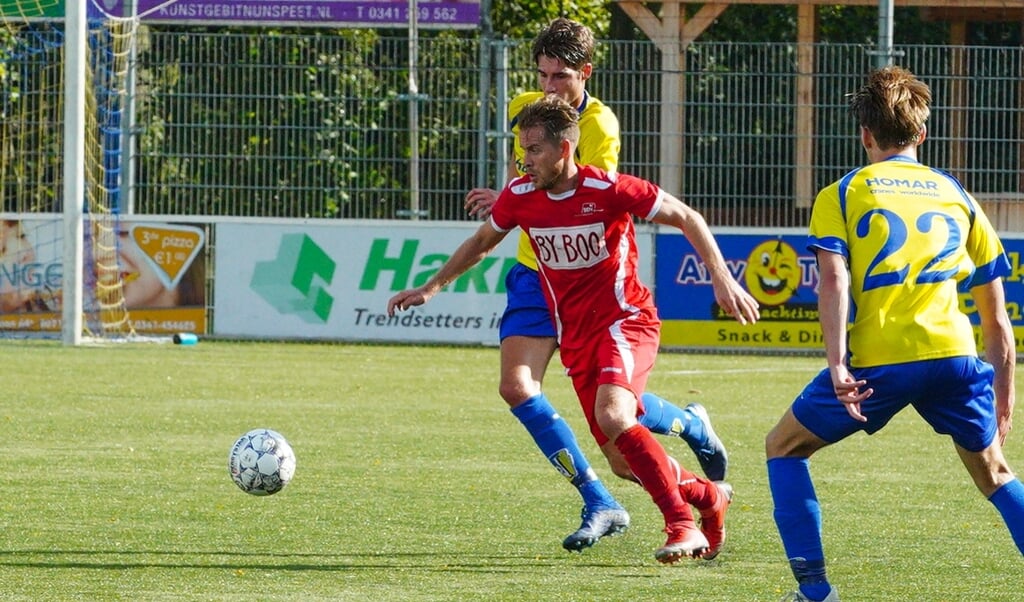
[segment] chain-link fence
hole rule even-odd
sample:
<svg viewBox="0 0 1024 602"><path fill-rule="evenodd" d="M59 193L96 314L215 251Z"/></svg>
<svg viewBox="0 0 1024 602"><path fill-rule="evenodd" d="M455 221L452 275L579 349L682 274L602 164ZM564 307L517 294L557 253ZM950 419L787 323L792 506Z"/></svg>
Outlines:
<svg viewBox="0 0 1024 602"><path fill-rule="evenodd" d="M142 28L133 90L134 110L130 191L131 210L140 214L295 217L465 219L461 198L468 187L500 183L507 137L503 107L509 97L536 85L528 41L485 41L454 36L421 39L413 74L418 93L410 94L409 40L403 35L365 30L280 33ZM876 60L867 46L815 44L813 73L800 75L796 44L697 43L687 48L681 112L682 154L680 195L717 225L792 227L806 223L809 199L801 198L800 173L811 193L864 161L854 124L846 111L844 94L858 87ZM900 61L933 86L934 104L922 161L953 172L981 197L1013 200L1021 197L1024 138L1024 48L916 46L900 48ZM650 42L602 41L589 89L619 114L623 141L620 169L657 181L662 169L662 60ZM17 198L5 198L6 211L26 211ZM411 161L413 140L418 148L418 162Z"/></svg>

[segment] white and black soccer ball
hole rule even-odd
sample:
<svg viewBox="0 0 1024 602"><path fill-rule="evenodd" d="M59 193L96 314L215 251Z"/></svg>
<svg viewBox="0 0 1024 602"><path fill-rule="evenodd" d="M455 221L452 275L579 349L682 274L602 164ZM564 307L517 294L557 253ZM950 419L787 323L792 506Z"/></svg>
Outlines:
<svg viewBox="0 0 1024 602"><path fill-rule="evenodd" d="M271 495L283 489L293 477L296 465L296 458L290 445L281 434L273 430L262 428L252 430L243 435L235 442L230 451L228 461L229 471L232 479L241 490L252 495L262 496Z"/></svg>

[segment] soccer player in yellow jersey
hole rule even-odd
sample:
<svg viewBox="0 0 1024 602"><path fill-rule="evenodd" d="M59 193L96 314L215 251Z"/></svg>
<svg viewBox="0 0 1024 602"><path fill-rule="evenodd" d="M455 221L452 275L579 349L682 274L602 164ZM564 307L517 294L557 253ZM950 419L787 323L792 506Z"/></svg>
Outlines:
<svg viewBox="0 0 1024 602"><path fill-rule="evenodd" d="M928 86L902 67L890 66L872 72L866 84L848 98L869 163L819 191L812 212L807 247L816 254L820 277L819 310L828 366L810 382L766 438L767 468L776 524L799 589L788 599L799 601L839 601L837 590L827 580L822 543L820 508L809 472L810 455L859 431L874 434L909 404L939 434L949 435L975 485L1000 513L1018 549L1024 552L1024 488L1005 461L1001 447L1010 429L1015 396L1014 383L1015 345L1001 281L1011 270L1000 240L978 204L953 176L917 162L917 148L925 139L931 94ZM979 317L987 362L979 358L970 321L959 308L959 292L969 292Z"/></svg>
<svg viewBox="0 0 1024 602"><path fill-rule="evenodd" d="M564 549L580 552L596 543L601 537L623 531L629 524L628 514L605 487L589 464L567 422L555 410L541 390L543 376L558 344L537 271L537 261L527 235L521 232L517 264L506 278L507 306L500 324L501 377L498 391L547 459L577 488L584 502L581 527L563 540ZM552 93L578 109L580 137L575 162L616 172L620 145L618 120L612 111L585 90L593 69L594 38L589 28L563 17L551 22L536 38L532 48L541 91L521 94L511 101L508 111L515 140L514 158L509 167L509 180L521 175L524 152L519 140L518 116L523 107ZM682 409L653 394L644 393L639 423L652 432L681 437L692 448L709 480L719 482L726 477L727 454L702 405L694 403ZM471 214L485 219L497 197L497 191L478 187L468 192L464 203ZM615 474L625 479L636 480L619 451L610 442L602 448ZM721 538L716 537L706 559L719 553ZM728 484L718 483L725 490L732 496Z"/></svg>

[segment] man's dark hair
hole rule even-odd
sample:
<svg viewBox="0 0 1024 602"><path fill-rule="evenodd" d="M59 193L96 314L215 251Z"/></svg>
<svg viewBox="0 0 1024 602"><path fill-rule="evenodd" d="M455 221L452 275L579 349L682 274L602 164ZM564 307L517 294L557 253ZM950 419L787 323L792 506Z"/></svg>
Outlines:
<svg viewBox="0 0 1024 602"><path fill-rule="evenodd" d="M557 146L563 140L570 140L574 147L578 144L580 135L578 122L579 118L579 112L567 102L556 95L549 95L541 99L529 104L523 108L518 117L518 123L521 131L531 128L540 127L545 131L545 138Z"/></svg>
<svg viewBox="0 0 1024 602"><path fill-rule="evenodd" d="M592 62L595 44L593 33L588 27L569 19L560 17L551 22L536 38L533 44L533 57L535 64L541 55L561 60L567 66L579 71L584 65Z"/></svg>
<svg viewBox="0 0 1024 602"><path fill-rule="evenodd" d="M861 127L867 128L883 150L902 148L915 144L924 128L930 113L931 92L927 84L919 80L909 71L901 67L890 65L871 72L866 84L855 92L848 95L850 109Z"/></svg>

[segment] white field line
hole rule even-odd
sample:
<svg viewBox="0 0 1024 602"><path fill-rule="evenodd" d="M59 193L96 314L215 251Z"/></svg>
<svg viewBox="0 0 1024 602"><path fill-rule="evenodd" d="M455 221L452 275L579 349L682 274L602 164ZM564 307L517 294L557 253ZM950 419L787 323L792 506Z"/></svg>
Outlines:
<svg viewBox="0 0 1024 602"><path fill-rule="evenodd" d="M763 367L759 368L740 368L718 369L686 370L663 370L654 369L658 374L691 375L724 374L770 373L789 372L802 372L807 373L815 370L814 368L800 367L783 368L777 367Z"/></svg>

